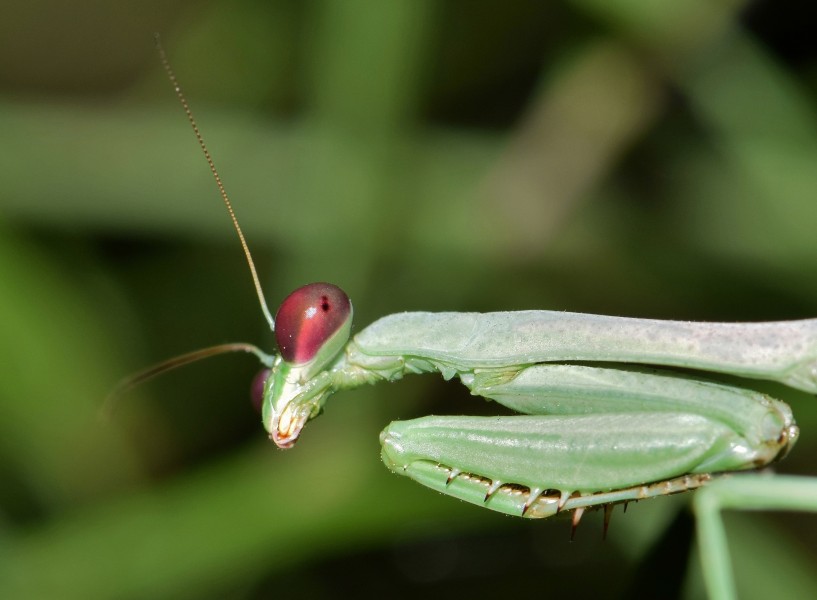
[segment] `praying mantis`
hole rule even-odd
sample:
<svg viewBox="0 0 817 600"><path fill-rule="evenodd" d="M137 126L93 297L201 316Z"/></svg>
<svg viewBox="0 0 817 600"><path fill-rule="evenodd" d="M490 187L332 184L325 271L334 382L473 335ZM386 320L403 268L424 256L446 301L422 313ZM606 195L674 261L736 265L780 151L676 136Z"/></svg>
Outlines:
<svg viewBox="0 0 817 600"><path fill-rule="evenodd" d="M280 448L292 448L308 421L316 417L334 392L373 383L398 380L408 374L439 373L446 379L458 379L471 393L502 404L519 414L499 417L433 416L389 424L380 435L383 462L389 469L447 495L506 514L535 519L572 512L574 530L586 508L604 508L605 528L614 505L699 488L696 504L706 584L713 598L735 597L719 512L726 507L811 509L817 496L817 482L794 478L777 478L787 491L770 493L767 475L724 477L720 474L759 469L785 457L798 438L798 428L788 405L744 386L707 380L707 372L770 381L817 394L817 319L758 323L712 323L648 320L540 310L485 313L400 313L384 317L352 336L353 305L343 290L329 283L310 283L287 296L274 318L267 305L248 246L214 164L162 48L161 59L200 144L245 253L262 311L275 335L279 352L271 355L248 343L223 344L171 359L124 381L127 388L159 373L216 354L239 351L255 354L264 366L252 386L270 439Z"/></svg>

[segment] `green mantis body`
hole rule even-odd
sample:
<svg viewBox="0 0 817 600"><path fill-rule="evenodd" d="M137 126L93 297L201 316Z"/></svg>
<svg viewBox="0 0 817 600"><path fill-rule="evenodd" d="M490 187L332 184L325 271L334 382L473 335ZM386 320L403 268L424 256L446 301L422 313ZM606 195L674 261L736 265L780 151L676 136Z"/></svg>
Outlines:
<svg viewBox="0 0 817 600"><path fill-rule="evenodd" d="M383 461L391 470L451 496L507 514L537 518L573 510L574 527L586 507L604 507L607 518L612 504L685 491L708 484L714 474L760 468L787 455L799 433L788 405L740 385L719 383L702 378L707 373L774 381L812 393L817 392L817 319L762 323L705 323L647 320L544 311L478 313L403 313L384 317L351 337L352 307L344 292L330 284L309 284L286 298L274 320L267 307L253 263L230 203L175 78L160 47L163 63L202 147L243 246L264 314L277 337L280 355L269 355L249 344L226 344L173 359L126 380L124 388L174 367L222 352L254 352L265 366L259 396L264 427L278 447L292 448L307 421L320 413L331 393L371 383L399 380L406 374L438 372L446 379L458 378L472 393L500 403L520 414L500 417L434 416L390 424L381 434ZM724 480L705 489L698 506L706 582L712 595L734 597L719 510L740 504ZM787 498L766 493L766 479L744 479L740 482L742 498L757 497L753 506L816 509L814 482L786 479Z"/></svg>
<svg viewBox="0 0 817 600"><path fill-rule="evenodd" d="M542 518L560 511L647 497L699 486L712 473L758 468L784 456L798 436L789 406L751 390L707 381L681 373L653 368L658 365L773 380L807 391L817 391L817 320L755 324L695 323L631 319L545 311L489 313L403 313L385 317L361 331L315 372L315 365L293 370L278 356L265 386L264 421L272 439L282 447L291 447L308 419L318 414L332 392L382 380L393 381L408 373L440 372L447 380L457 376L472 394L489 398L523 414L509 417L428 417L389 425L381 435L383 460L389 468L442 492L507 514Z"/></svg>

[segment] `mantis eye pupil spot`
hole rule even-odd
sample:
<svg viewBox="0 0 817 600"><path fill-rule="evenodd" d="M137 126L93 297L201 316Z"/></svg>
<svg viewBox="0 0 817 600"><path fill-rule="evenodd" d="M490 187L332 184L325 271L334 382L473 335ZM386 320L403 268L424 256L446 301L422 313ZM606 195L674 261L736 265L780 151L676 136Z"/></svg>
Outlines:
<svg viewBox="0 0 817 600"><path fill-rule="evenodd" d="M337 286L327 283L312 283L297 289L283 301L276 316L276 339L283 359L290 364L302 364L310 361L329 338L346 324L351 317L351 303L347 295Z"/></svg>

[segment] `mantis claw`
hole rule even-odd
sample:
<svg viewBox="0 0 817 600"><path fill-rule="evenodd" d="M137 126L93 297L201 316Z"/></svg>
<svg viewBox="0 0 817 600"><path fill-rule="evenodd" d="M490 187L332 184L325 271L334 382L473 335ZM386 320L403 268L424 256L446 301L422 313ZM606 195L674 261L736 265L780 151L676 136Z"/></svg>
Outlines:
<svg viewBox="0 0 817 600"><path fill-rule="evenodd" d="M460 469L450 468L449 473L446 480L446 487L448 487L451 483L457 476L461 474L461 473ZM487 499L487 494L486 496L486 501Z"/></svg>
<svg viewBox="0 0 817 600"><path fill-rule="evenodd" d="M572 495L572 493L566 490L562 490L557 506L556 514L558 514L562 509L565 505L568 500Z"/></svg>
<svg viewBox="0 0 817 600"><path fill-rule="evenodd" d="M613 504L604 504L604 511L603 534L602 539L606 540L608 530L610 521L614 506ZM625 511L626 509L626 502L625 504Z"/></svg>
<svg viewBox="0 0 817 600"><path fill-rule="evenodd" d="M525 516L529 509L539 498L543 493L545 489L539 488L530 488L529 492L529 496L523 506L521 516Z"/></svg>
<svg viewBox="0 0 817 600"><path fill-rule="evenodd" d="M570 541L572 542L574 539L576 530L585 510L584 507L574 509L572 516L572 523Z"/></svg>
<svg viewBox="0 0 817 600"><path fill-rule="evenodd" d="M490 485L487 490L484 497L484 502L487 503L490 498L496 493L503 484L503 482L499 480L494 480Z"/></svg>

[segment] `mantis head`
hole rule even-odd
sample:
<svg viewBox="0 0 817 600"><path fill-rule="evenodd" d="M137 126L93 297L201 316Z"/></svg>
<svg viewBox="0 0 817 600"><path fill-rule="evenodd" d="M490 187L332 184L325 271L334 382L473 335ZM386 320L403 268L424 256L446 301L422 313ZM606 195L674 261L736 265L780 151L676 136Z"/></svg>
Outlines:
<svg viewBox="0 0 817 600"><path fill-rule="evenodd" d="M269 369L261 370L253 385L253 400L261 406L263 423L271 439L281 448L292 448L306 422L320 412L324 400L331 393L329 377L324 375L342 352L350 336L353 311L349 298L339 287L326 283L312 283L297 289L284 300L275 317L275 335L280 352Z"/></svg>
<svg viewBox="0 0 817 600"><path fill-rule="evenodd" d="M275 318L269 311L250 251L232 205L187 102L157 35L155 40L161 61L213 175L218 189L243 249L263 315L275 333L280 355L270 356L252 344L244 343L223 344L188 353L162 362L121 381L106 399L106 405L123 392L166 371L209 357L229 352L249 352L255 354L265 366L253 382L253 402L260 406L264 425L273 441L281 448L292 447L306 421L318 414L325 399L331 392L329 371L333 363L341 354L350 336L352 316L352 305L347 295L339 287L326 283L312 283L295 290L283 302Z"/></svg>

